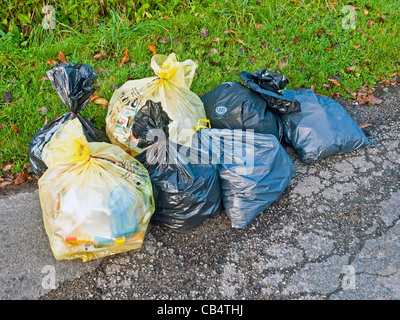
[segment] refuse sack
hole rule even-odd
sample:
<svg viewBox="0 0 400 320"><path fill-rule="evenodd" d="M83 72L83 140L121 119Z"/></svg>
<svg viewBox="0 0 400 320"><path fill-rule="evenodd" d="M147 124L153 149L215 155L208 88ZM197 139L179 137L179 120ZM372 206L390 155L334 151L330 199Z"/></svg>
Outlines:
<svg viewBox="0 0 400 320"><path fill-rule="evenodd" d="M211 163L216 163L220 182L223 206L233 228L244 228L273 203L286 189L293 175L293 164L283 148L274 135L254 133L249 130L211 129L200 129L195 135L192 140L199 149L208 150L211 158Z"/></svg>
<svg viewBox="0 0 400 320"><path fill-rule="evenodd" d="M201 155L198 150L177 144L168 139L168 126L165 126L169 119L167 114L162 109L161 104L147 101L146 108L141 109L142 114L140 118L142 121L135 122L132 129L135 139L146 149L136 157L148 171L152 182L155 202L155 210L152 221L176 230L184 232L195 228L220 213L221 209L221 195L216 167L208 162L201 164ZM142 132L147 132L146 137Z"/></svg>
<svg viewBox="0 0 400 320"><path fill-rule="evenodd" d="M31 139L29 149L29 158L33 172L40 177L45 172L47 168L45 164L42 160L42 151L44 147L50 140L54 134L63 123L76 118L80 121L86 138L90 142L109 142L107 135L93 125L86 119L80 115L80 111L87 106L95 90L92 86L97 78L97 74L91 66L83 64L71 63L61 63L56 65L46 73L54 89L55 89L64 105L68 107L69 111L40 128Z"/></svg>
<svg viewBox="0 0 400 320"><path fill-rule="evenodd" d="M40 202L42 207L44 224L54 256L57 260L65 259L69 260L79 258L86 261L118 253L140 248L143 243L145 234L151 217L154 211L154 202L150 178L146 169L136 160L119 147L108 143L100 142L87 142L80 120L76 118L63 124L55 133L52 139L45 146L42 153L43 159L48 168L38 181Z"/></svg>
<svg viewBox="0 0 400 320"><path fill-rule="evenodd" d="M190 90L197 64L190 59L179 63L176 54L172 53L168 56L157 54L152 57L151 62L151 66L157 76L141 79L128 81L115 91L109 103L108 113L106 119L106 131L112 143L119 145L133 155L140 153L143 150L137 146L137 141L132 137L131 129L135 116L147 100L161 103L164 110L168 115L172 121L169 126L170 136L170 140L177 143L190 146L190 139L196 129L196 125L199 120L206 118L203 104L200 98Z"/></svg>
<svg viewBox="0 0 400 320"><path fill-rule="evenodd" d="M267 101L270 107L278 110L282 121L284 136L284 141L293 146L302 161L308 163L312 163L329 156L353 151L359 148L373 146L356 123L340 104L334 100L327 97L316 95L314 91L309 89L296 91L287 89L283 90L289 81L285 76L277 74L268 70L262 70L253 74L246 72L241 72L239 75L246 85L257 92Z"/></svg>
<svg viewBox="0 0 400 320"><path fill-rule="evenodd" d="M248 87L261 95L268 103L269 108L273 109L281 113L301 112L301 108L300 103L294 99L287 97L283 97L280 91L284 89L287 84L289 83L289 79L285 75L281 75L266 69L251 73L246 71L242 71L239 75L242 80Z"/></svg>
<svg viewBox="0 0 400 320"><path fill-rule="evenodd" d="M345 110L341 104L334 100L324 96L316 95L312 89L298 91L284 90L281 92L284 97L290 99L295 99L301 103L301 112L281 114L281 118L283 122L285 140L294 148L302 161L308 163L312 163L329 156L339 154L351 152L357 149L373 146L354 120Z"/></svg>
<svg viewBox="0 0 400 320"><path fill-rule="evenodd" d="M265 100L257 93L238 82L225 82L215 87L215 88L203 95L201 99L204 105L207 117L210 120L211 128L226 129L252 129L256 132L261 133L276 135L279 141L282 137L282 127L280 123L280 119L273 110L269 109Z"/></svg>

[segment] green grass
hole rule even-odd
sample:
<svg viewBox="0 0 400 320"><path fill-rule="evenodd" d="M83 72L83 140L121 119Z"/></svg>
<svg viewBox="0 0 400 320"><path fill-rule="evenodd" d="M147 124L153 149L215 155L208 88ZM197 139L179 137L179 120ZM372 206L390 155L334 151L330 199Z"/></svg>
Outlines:
<svg viewBox="0 0 400 320"><path fill-rule="evenodd" d="M0 163L13 162L13 172L22 171L24 164L29 163L28 154L29 143L36 130L42 126L47 116L48 122L67 111L49 81L39 81L50 67L46 59L56 59L58 50L64 52L68 61L92 65L95 70L102 68L106 70L99 78L96 93L109 101L115 88L128 80L153 76L153 71L148 67L152 54L146 44L156 44L157 53L166 54L174 51L181 61L189 58L198 62L197 74L191 89L199 96L225 81L241 81L237 74L241 71L253 72L266 68L285 74L291 80L287 88L312 87L320 94L329 95L338 92L347 99L353 98L348 91L354 92L363 85L370 87L389 79L390 75L399 71L400 23L400 1L353 1L353 5L362 8L357 10L355 29L344 29L341 22L347 14L340 11L349 2L336 0L305 1L239 1L200 1L171 2L170 7L156 6L147 16L144 11L133 20L124 10L110 10L110 15L96 18L96 23L85 23L90 17L81 18L77 13L76 25L58 24L56 29L51 31L42 29L40 24L31 24L31 33L26 35L13 31L0 33ZM91 102L82 114L100 128L105 128L105 117L107 110ZM122 67L118 67L126 47L131 60ZM108 59L93 60L93 55L103 50L109 55ZM11 92L13 96L11 103L1 99L5 92ZM171 42L163 44L156 40L170 36ZM43 106L49 110L45 115L40 115L38 109ZM208 37L199 37L203 27L208 30ZM327 79L337 79L339 87ZM211 54L211 49L217 49L220 54ZM236 33L223 33L228 28ZM17 135L12 126L19 128ZM350 72L349 67L357 67ZM130 63L137 65L134 69Z"/></svg>

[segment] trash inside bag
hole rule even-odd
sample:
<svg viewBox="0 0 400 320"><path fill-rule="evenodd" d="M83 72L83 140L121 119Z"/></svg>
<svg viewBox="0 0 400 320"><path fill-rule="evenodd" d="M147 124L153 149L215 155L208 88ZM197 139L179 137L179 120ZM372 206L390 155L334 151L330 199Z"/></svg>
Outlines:
<svg viewBox="0 0 400 320"><path fill-rule="evenodd" d="M279 116L274 112L267 108L267 103L259 94L239 83L235 82L226 82L219 85L201 97L206 112L207 118L210 120L211 128L226 129L252 129L258 133L272 134L280 140L282 137L282 128Z"/></svg>
<svg viewBox="0 0 400 320"><path fill-rule="evenodd" d="M30 143L29 150L29 158L33 172L40 177L46 171L47 167L42 160L42 151L44 147L50 140L54 134L62 124L72 119L77 118L81 124L86 138L90 142L109 142L107 135L93 125L86 119L80 116L80 111L87 106L95 90L92 86L97 79L97 75L92 67L88 65L72 63L61 63L54 66L51 70L47 71L47 75L49 79L64 105L68 107L69 111L63 115L46 124L35 133Z"/></svg>
<svg viewBox="0 0 400 320"><path fill-rule="evenodd" d="M217 164L222 196L222 204L233 228L244 228L273 203L286 189L293 175L293 164L281 145L274 135L255 133L249 130L209 129L202 129L196 133L192 140L200 150L209 150L211 162Z"/></svg>
<svg viewBox="0 0 400 320"><path fill-rule="evenodd" d="M312 89L298 91L284 90L281 92L284 98L297 100L301 105L301 112L281 114L281 118L283 122L285 140L294 148L302 161L308 163L312 163L331 155L340 154L350 152L360 148L370 147L374 144L370 142L354 120L345 110L341 104L334 100L327 97L316 95Z"/></svg>
<svg viewBox="0 0 400 320"><path fill-rule="evenodd" d="M106 131L112 143L119 145L134 156L144 150L138 146L138 142L132 135L131 129L136 115L148 99L157 103L160 102L164 110L168 115L172 121L169 127L170 140L177 143L190 146L192 136L196 129L196 125L199 120L206 118L203 104L200 98L194 93L190 89L197 65L194 61L190 60L179 62L175 54L172 53L168 56L157 54L152 57L151 61L151 65L156 76L143 79L133 80L128 81L115 91L109 103L108 113L106 119Z"/></svg>
<svg viewBox="0 0 400 320"><path fill-rule="evenodd" d="M178 231L189 231L219 214L221 209L221 197L218 176L215 165L208 163L201 163L201 156L197 149L180 145L168 140L168 126L165 126L169 119L167 114L162 110L161 105L148 101L146 112L142 114L141 119L146 119L145 123L151 125L145 126L136 121L132 128L136 138L146 149L136 157L148 171L152 182L155 202L155 212L151 220ZM146 137L140 132L143 128L147 133Z"/></svg>
<svg viewBox="0 0 400 320"><path fill-rule="evenodd" d="M268 106L272 109L276 110L280 113L284 113L299 112L301 109L300 103L297 101L288 97L283 97L280 91L284 89L289 82L288 78L284 75L280 75L276 73L266 69L252 73L245 71L241 72L239 75L243 82L251 89L258 93L268 102Z"/></svg>
<svg viewBox="0 0 400 320"><path fill-rule="evenodd" d="M43 160L49 169L38 180L40 202L42 207L44 224L54 256L57 260L65 259L69 260L78 258L87 261L118 253L140 248L143 244L144 238L149 222L154 211L154 202L150 178L146 169L136 160L119 147L108 143L100 142L87 142L79 119L74 119L63 124L55 133L53 137L43 150Z"/></svg>

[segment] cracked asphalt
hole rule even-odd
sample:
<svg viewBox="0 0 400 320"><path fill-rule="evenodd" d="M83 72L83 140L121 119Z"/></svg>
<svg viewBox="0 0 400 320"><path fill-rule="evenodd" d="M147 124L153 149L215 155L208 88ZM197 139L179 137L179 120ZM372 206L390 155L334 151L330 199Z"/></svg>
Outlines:
<svg viewBox="0 0 400 320"><path fill-rule="evenodd" d="M181 233L153 224L141 249L85 263L79 261L57 261L53 258L42 222L37 188L14 194L0 195L0 239L2 246L0 265L2 272L0 276L0 299L32 299L53 300L64 299L145 300L182 299L195 300L199 299L294 300L398 300L400 296L400 87L390 87L388 93L375 91L385 101L380 105L360 106L344 101L340 101L357 123L371 123L364 131L375 147L321 160L315 164L303 164L291 148L286 149L295 166L295 174L285 193L245 229L231 229L228 217L223 213L189 233ZM54 268L56 282L53 290L46 287L47 267Z"/></svg>

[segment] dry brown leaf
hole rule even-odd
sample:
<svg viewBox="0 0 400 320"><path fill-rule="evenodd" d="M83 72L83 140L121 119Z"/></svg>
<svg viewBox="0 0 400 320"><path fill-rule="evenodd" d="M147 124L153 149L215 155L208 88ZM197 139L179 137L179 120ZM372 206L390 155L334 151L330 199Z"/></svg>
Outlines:
<svg viewBox="0 0 400 320"><path fill-rule="evenodd" d="M287 62L283 60L282 59L279 63L279 67L281 68L285 68L287 66Z"/></svg>
<svg viewBox="0 0 400 320"><path fill-rule="evenodd" d="M37 81L46 81L50 79L46 76L44 76Z"/></svg>
<svg viewBox="0 0 400 320"><path fill-rule="evenodd" d="M372 124L366 123L361 123L363 124L359 124L360 129L362 129L372 126Z"/></svg>
<svg viewBox="0 0 400 320"><path fill-rule="evenodd" d="M153 44L147 44L149 49L152 53L154 56L156 53L156 46Z"/></svg>
<svg viewBox="0 0 400 320"><path fill-rule="evenodd" d="M213 48L214 49L211 49L210 53L213 54L218 54L219 53L217 49Z"/></svg>
<svg viewBox="0 0 400 320"><path fill-rule="evenodd" d="M357 67L355 66L351 66L347 69L350 71L355 71Z"/></svg>
<svg viewBox="0 0 400 320"><path fill-rule="evenodd" d="M219 42L223 40L219 37L216 38L211 41L214 42Z"/></svg>
<svg viewBox="0 0 400 320"><path fill-rule="evenodd" d="M129 57L127 49L124 49L123 52L124 56L120 63L117 65L120 67L122 67L125 63L129 61Z"/></svg>
<svg viewBox="0 0 400 320"><path fill-rule="evenodd" d="M15 131L15 134L18 134L19 132L19 128L17 126L14 125L10 127Z"/></svg>
<svg viewBox="0 0 400 320"><path fill-rule="evenodd" d="M28 179L29 175L25 172L21 172L13 182L16 185L22 184L24 182Z"/></svg>
<svg viewBox="0 0 400 320"><path fill-rule="evenodd" d="M56 65L57 63L58 65L58 62L52 59L47 59L47 63L52 67Z"/></svg>
<svg viewBox="0 0 400 320"><path fill-rule="evenodd" d="M96 98L93 102L98 105L104 106L108 106L109 102L106 99L102 98Z"/></svg>
<svg viewBox="0 0 400 320"><path fill-rule="evenodd" d="M237 32L233 31L235 30L228 29L226 30L230 33L234 33L232 34L238 35Z"/></svg>
<svg viewBox="0 0 400 320"><path fill-rule="evenodd" d="M255 63L255 57L254 56L250 56L249 58L249 62L253 64Z"/></svg>
<svg viewBox="0 0 400 320"><path fill-rule="evenodd" d="M94 60L105 59L109 58L107 54L102 50L101 51L93 56L93 58Z"/></svg>
<svg viewBox="0 0 400 320"><path fill-rule="evenodd" d="M368 15L369 13L370 12L366 9L363 10L364 15Z"/></svg>
<svg viewBox="0 0 400 320"><path fill-rule="evenodd" d="M340 86L340 83L335 79L330 79L329 77L328 81L330 81L336 85L336 86Z"/></svg>
<svg viewBox="0 0 400 320"><path fill-rule="evenodd" d="M94 94L91 98L89 102L89 103L93 101L98 98L100 97L96 94Z"/></svg>
<svg viewBox="0 0 400 320"><path fill-rule="evenodd" d="M8 185L14 184L13 183L13 181L9 181L7 180L0 183L0 188L2 188L2 189L6 187Z"/></svg>
<svg viewBox="0 0 400 320"><path fill-rule="evenodd" d="M165 37L163 38L158 42L165 44L169 42L170 40L170 38L169 37Z"/></svg>
<svg viewBox="0 0 400 320"><path fill-rule="evenodd" d="M236 38L236 41L242 44L244 44L244 41L242 39L238 38Z"/></svg>
<svg viewBox="0 0 400 320"><path fill-rule="evenodd" d="M263 25L259 24L255 24L256 29L263 29L264 28Z"/></svg>
<svg viewBox="0 0 400 320"><path fill-rule="evenodd" d="M65 54L61 51L59 51L56 57L59 61L60 60L61 63L65 63L69 61L66 58Z"/></svg>
<svg viewBox="0 0 400 320"><path fill-rule="evenodd" d="M198 34L199 37L203 37L203 38L207 37L209 33L208 34L208 30L204 27L203 27L200 34Z"/></svg>

